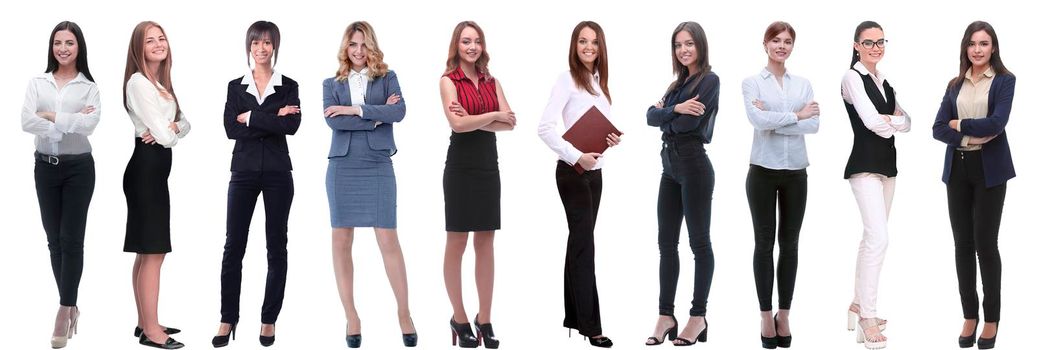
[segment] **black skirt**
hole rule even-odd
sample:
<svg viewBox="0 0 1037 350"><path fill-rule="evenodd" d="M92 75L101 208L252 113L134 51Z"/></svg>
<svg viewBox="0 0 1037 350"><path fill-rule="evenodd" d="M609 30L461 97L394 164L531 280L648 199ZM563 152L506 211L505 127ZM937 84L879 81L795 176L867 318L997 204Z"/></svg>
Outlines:
<svg viewBox="0 0 1037 350"><path fill-rule="evenodd" d="M170 149L156 143L149 145L142 142L140 138L136 138L134 150L124 174L123 188L127 203L127 220L124 251L142 254L159 254L171 252L170 233L170 202L167 182L171 167L172 154Z"/></svg>
<svg viewBox="0 0 1037 350"><path fill-rule="evenodd" d="M446 232L492 231L500 229L500 212L501 184L497 161L496 137L494 133L479 130L465 133L452 133L443 179L445 210Z"/></svg>

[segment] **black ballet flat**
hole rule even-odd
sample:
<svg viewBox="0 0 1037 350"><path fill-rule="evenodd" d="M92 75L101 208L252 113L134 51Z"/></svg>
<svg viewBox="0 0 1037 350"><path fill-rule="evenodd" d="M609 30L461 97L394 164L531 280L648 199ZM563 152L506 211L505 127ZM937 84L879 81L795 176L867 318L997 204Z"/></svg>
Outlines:
<svg viewBox="0 0 1037 350"><path fill-rule="evenodd" d="M168 335L171 335L176 334L181 332L181 330L176 328L169 327L165 327L164 329L164 333ZM143 329L140 327L135 327L134 332L134 334L133 332L135 338L139 338L143 333Z"/></svg>
<svg viewBox="0 0 1037 350"><path fill-rule="evenodd" d="M179 349L184 347L185 345L177 341L171 337L167 337L167 340L162 344L157 343L152 341L142 334L139 340L139 344L150 347L158 348L163 349Z"/></svg>

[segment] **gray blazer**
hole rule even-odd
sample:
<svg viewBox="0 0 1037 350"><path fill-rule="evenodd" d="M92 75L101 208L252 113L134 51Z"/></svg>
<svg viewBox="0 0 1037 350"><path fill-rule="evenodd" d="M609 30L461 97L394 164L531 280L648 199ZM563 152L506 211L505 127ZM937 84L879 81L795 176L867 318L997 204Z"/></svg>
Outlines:
<svg viewBox="0 0 1037 350"><path fill-rule="evenodd" d="M392 155L397 151L393 135L393 124L402 120L406 112L405 102L400 89L396 74L391 69L385 76L369 79L365 99L365 104L361 106L363 117L351 116L338 116L325 118L328 125L332 130L332 140L328 157L338 157L347 155L352 133L366 132L369 145L373 150L389 150ZM351 99L348 81L340 82L333 78L329 78L323 81L323 105L325 109L333 105L351 106ZM400 96L400 101L393 105L386 105L387 98L393 94ZM376 126L376 122L383 123Z"/></svg>

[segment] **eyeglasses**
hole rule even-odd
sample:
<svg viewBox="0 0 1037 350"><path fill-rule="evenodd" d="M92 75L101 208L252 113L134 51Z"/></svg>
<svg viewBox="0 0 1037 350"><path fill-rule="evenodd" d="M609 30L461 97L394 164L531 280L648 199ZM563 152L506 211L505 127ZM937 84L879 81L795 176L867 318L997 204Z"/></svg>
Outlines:
<svg viewBox="0 0 1037 350"><path fill-rule="evenodd" d="M884 39L880 39L876 41L874 41L869 39L861 42L860 43L864 48L868 49L872 49L873 47L884 48L886 43L888 43L888 40Z"/></svg>

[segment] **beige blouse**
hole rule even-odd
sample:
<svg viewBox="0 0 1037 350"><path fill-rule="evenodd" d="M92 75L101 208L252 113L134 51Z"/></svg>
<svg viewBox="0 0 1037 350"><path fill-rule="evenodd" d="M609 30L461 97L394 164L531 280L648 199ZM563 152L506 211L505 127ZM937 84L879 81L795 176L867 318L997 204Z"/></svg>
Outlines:
<svg viewBox="0 0 1037 350"><path fill-rule="evenodd" d="M989 91L995 74L990 66L978 79L974 78L972 72L972 67L967 70L962 86L956 100L957 111L959 120L987 118L988 110L988 103ZM964 151L973 151L982 149L982 145L969 145L970 136L963 136L961 145L956 149Z"/></svg>

